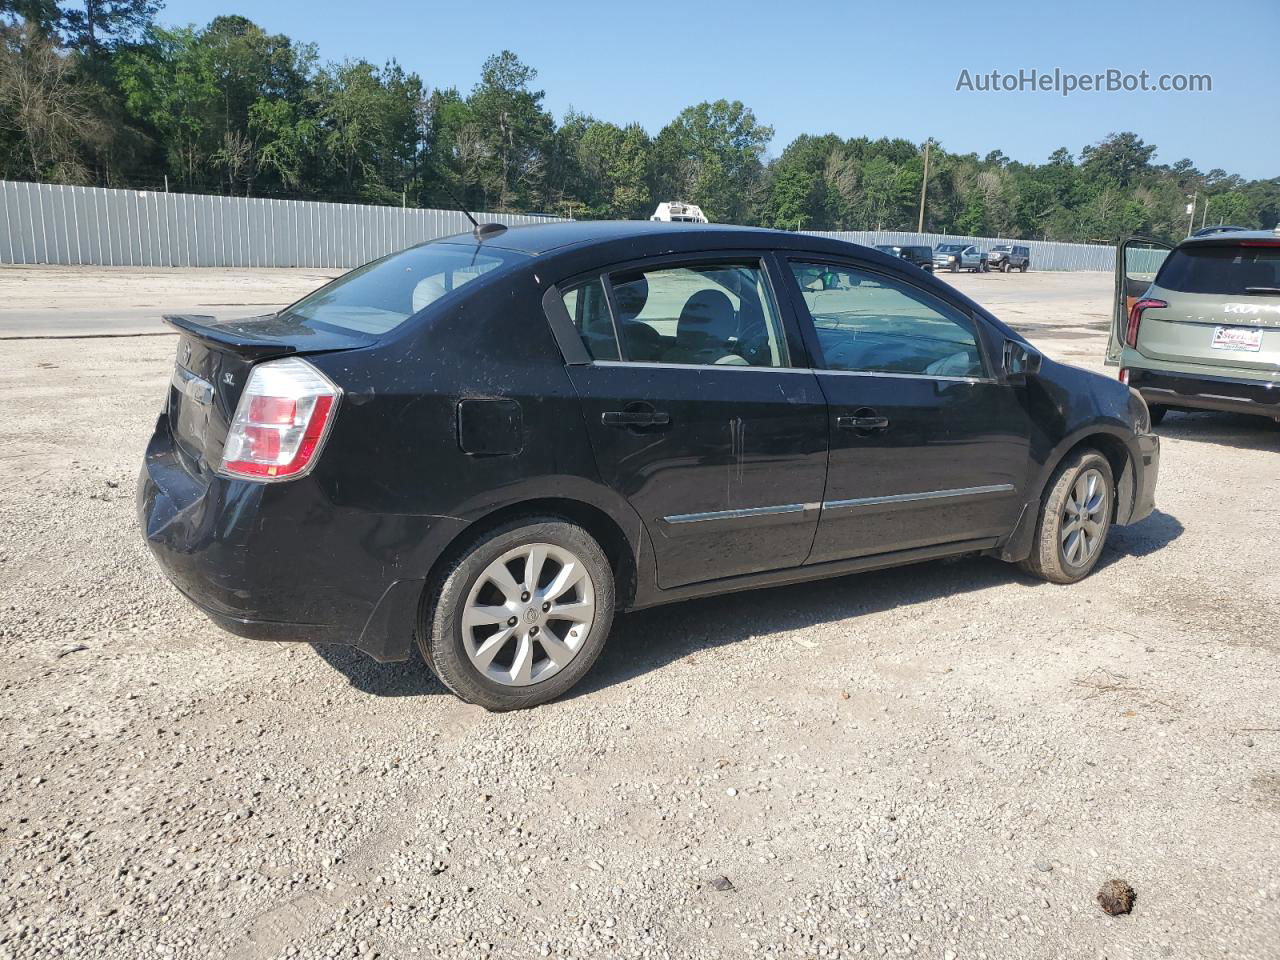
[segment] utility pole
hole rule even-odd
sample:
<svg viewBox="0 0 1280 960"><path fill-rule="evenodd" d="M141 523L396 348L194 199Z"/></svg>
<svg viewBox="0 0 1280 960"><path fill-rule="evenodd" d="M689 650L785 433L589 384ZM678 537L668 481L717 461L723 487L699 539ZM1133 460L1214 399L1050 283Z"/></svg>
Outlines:
<svg viewBox="0 0 1280 960"><path fill-rule="evenodd" d="M924 216L927 187L929 172L931 137L926 140L925 149L923 179L919 207L918 227L916 232L923 233Z"/></svg>
<svg viewBox="0 0 1280 960"><path fill-rule="evenodd" d="M1188 207L1189 221L1187 231L1187 236L1190 237L1194 227L1194 218L1196 210L1196 206L1198 199L1198 190L1193 192L1191 203Z"/></svg>

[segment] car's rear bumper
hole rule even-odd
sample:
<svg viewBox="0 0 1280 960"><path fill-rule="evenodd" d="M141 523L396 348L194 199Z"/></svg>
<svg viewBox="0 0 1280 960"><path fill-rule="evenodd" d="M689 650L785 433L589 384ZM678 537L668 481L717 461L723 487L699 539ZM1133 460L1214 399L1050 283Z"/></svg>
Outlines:
<svg viewBox="0 0 1280 960"><path fill-rule="evenodd" d="M1149 406L1158 406L1260 415L1280 419L1280 381L1251 380L1143 369L1130 367L1129 372L1129 385L1138 391Z"/></svg>
<svg viewBox="0 0 1280 960"><path fill-rule="evenodd" d="M381 661L407 658L426 571L412 547L430 541L435 517L388 517L333 505L312 476L288 483L262 484L192 471L173 447L165 415L161 416L138 481L137 504L145 540L166 576L181 593L225 630L252 639L352 644Z"/></svg>

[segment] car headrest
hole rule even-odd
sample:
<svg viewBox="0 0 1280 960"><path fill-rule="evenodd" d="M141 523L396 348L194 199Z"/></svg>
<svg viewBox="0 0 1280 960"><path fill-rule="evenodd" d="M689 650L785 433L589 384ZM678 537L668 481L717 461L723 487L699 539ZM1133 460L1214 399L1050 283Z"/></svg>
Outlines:
<svg viewBox="0 0 1280 960"><path fill-rule="evenodd" d="M633 319L641 313L647 303L649 286L646 278L642 275L633 280L618 284L613 287L614 300L619 315L617 319L620 324Z"/></svg>
<svg viewBox="0 0 1280 960"><path fill-rule="evenodd" d="M682 310L677 323L677 342L698 344L709 342L724 346L737 337L737 320L733 306L727 295L721 291L708 289L697 292L690 297Z"/></svg>

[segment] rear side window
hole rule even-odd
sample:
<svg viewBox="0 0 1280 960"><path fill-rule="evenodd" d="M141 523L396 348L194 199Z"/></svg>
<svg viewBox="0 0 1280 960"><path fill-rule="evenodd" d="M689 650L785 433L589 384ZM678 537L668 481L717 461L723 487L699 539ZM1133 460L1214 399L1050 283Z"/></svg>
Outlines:
<svg viewBox="0 0 1280 960"><path fill-rule="evenodd" d="M944 377L982 377L986 374L972 319L916 288L877 275L843 267L795 262L790 265L813 321L826 369L856 372L906 374Z"/></svg>
<svg viewBox="0 0 1280 960"><path fill-rule="evenodd" d="M1167 258L1155 278L1156 285L1170 291L1231 296L1280 296L1280 246L1192 246L1175 249Z"/></svg>
<svg viewBox="0 0 1280 960"><path fill-rule="evenodd" d="M503 266L526 259L524 255L506 251L453 244L432 243L408 249L357 268L287 308L285 314L322 327L377 335L387 333L421 310L470 282Z"/></svg>
<svg viewBox="0 0 1280 960"><path fill-rule="evenodd" d="M777 367L787 364L778 316L760 262L747 263L694 264L646 270L642 269L624 271L610 275L617 330L622 343L624 360L678 364Z"/></svg>
<svg viewBox="0 0 1280 960"><path fill-rule="evenodd" d="M595 360L619 360L619 354L616 336L602 282L596 278L564 292L563 298L566 309L589 355Z"/></svg>

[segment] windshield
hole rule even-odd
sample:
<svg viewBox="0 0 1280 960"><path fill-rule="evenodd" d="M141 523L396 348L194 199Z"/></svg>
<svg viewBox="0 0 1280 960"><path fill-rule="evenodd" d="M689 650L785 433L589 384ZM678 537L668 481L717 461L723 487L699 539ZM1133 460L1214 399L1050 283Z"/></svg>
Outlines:
<svg viewBox="0 0 1280 960"><path fill-rule="evenodd" d="M1164 262L1155 279L1156 285L1169 291L1232 296L1280 296L1280 245L1235 246L1205 246L1191 245L1174 250Z"/></svg>
<svg viewBox="0 0 1280 960"><path fill-rule="evenodd" d="M320 326L375 335L385 334L431 304L469 282L504 265L525 259L523 255L509 251L453 244L430 243L402 251L353 270L282 311L282 315L311 321Z"/></svg>
<svg viewBox="0 0 1280 960"><path fill-rule="evenodd" d="M964 245L956 244L944 244L938 246L937 250L941 253L955 253L960 252L966 249Z"/></svg>
<svg viewBox="0 0 1280 960"><path fill-rule="evenodd" d="M1012 249L1010 245L997 245L992 248L993 251L1000 252L1008 252Z"/></svg>

